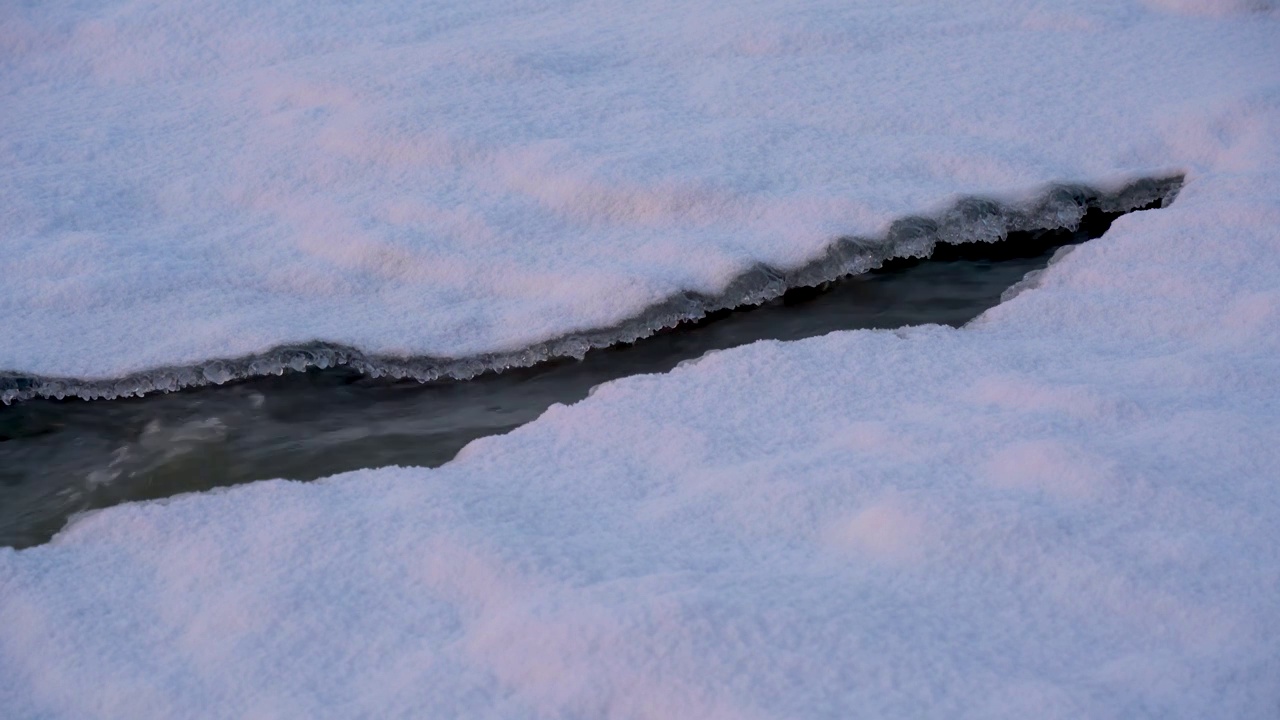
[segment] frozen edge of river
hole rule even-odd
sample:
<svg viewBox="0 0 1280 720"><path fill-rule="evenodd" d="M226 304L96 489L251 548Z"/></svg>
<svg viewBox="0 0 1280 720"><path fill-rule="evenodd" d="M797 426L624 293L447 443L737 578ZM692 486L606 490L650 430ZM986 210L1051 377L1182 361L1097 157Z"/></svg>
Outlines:
<svg viewBox="0 0 1280 720"><path fill-rule="evenodd" d="M1176 197L1185 176L1166 174L1138 179L1110 193L1085 184L1054 184L1031 201L1012 205L980 197L963 198L937 217L911 216L895 221L882 239L842 237L832 242L820 256L797 268L785 269L756 264L730 281L724 291L715 295L686 292L676 294L618 325L569 334L517 350L455 358L424 356L402 357L364 353L358 348L322 341L280 344L266 351L239 358L215 359L189 366L168 366L108 379L53 377L0 371L0 400L7 404L35 398L110 399L161 392L306 369L344 365L372 377L410 378L425 382L443 378L465 380L486 372L531 366L553 358L582 356L589 350L635 341L684 322L698 320L715 311L765 303L794 288L808 287L871 270L894 258L930 256L936 243L1001 242L1009 233L1076 228L1086 211L1125 212L1158 203L1166 206Z"/></svg>

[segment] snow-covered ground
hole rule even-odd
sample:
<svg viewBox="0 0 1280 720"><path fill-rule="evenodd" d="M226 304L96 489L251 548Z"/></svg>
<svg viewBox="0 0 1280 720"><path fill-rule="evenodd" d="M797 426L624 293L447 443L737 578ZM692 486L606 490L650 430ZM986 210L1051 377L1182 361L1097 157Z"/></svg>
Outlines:
<svg viewBox="0 0 1280 720"><path fill-rule="evenodd" d="M1280 705L1280 17L1268 2L657 2L609 2L280 7L270 13L229 4L3 9L0 191L7 272L0 289L0 366L36 374L101 377L320 338L380 352L454 355L508 348L619 320L679 290L712 291L755 261L786 267L814 258L836 235L881 233L895 217L939 211L960 196L998 192L1011 204L1059 181L1114 186L1137 177L1186 172L1186 185L1173 207L1124 216L1107 235L1063 256L1031 287L967 327L852 332L720 352L668 374L619 380L508 435L477 441L444 468L363 470L312 484L277 481L93 513L41 548L0 551L0 715L16 717L1277 717Z"/></svg>

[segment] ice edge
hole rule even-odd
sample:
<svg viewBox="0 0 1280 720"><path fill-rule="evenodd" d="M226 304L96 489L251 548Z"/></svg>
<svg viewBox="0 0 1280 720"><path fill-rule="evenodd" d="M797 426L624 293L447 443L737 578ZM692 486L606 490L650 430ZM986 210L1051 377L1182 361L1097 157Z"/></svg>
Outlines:
<svg viewBox="0 0 1280 720"><path fill-rule="evenodd" d="M556 357L582 357L588 350L634 341L719 310L759 304L778 297L791 288L812 286L868 271L895 257L928 257L937 243L998 242L1012 232L1077 228L1086 211L1127 212L1157 203L1168 206L1182 187L1184 174L1139 179L1109 193L1083 184L1053 185L1034 200L1013 206L982 197L964 198L936 217L910 216L894 222L883 238L840 237L833 241L819 257L795 269L778 269L759 263L735 278L722 293L713 296L690 292L678 293L615 326L565 335L519 350L452 358L422 356L406 358L365 353L353 347L320 341L277 346L262 353L234 359L216 359L190 366L155 368L116 379L90 380L0 372L0 401L6 404L37 398L112 399L221 383L244 378L342 365L373 377L410 378L425 382L445 378L465 380L485 372L530 366Z"/></svg>

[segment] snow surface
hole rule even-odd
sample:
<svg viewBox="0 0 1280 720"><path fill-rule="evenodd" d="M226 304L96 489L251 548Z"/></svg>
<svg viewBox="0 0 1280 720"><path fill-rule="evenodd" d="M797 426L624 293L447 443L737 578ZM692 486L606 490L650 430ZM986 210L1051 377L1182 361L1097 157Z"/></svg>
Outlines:
<svg viewBox="0 0 1280 720"><path fill-rule="evenodd" d="M1274 79L1274 12L1211 2L1170 2L1178 12L1231 7L1240 12L1210 21L1135 2L737 2L482 0L432 3L196 1L183 3L111 2L6 4L0 10L0 231L7 262L0 297L0 370L39 376L110 379L151 368L250 355L283 343L327 341L383 355L453 357L516 349L579 330L612 326L681 291L715 293L756 262L787 268L812 259L839 235L879 236L898 217L944 209L962 194L1028 199L1052 182L1088 182L1107 187L1182 166L1166 119Z"/></svg>
<svg viewBox="0 0 1280 720"><path fill-rule="evenodd" d="M390 344L423 351L467 351L617 318L677 287L708 286L748 259L780 264L808 257L834 234L864 230L953 194L1183 170L1188 182L1173 207L1122 217L1108 234L1061 257L1034 284L967 327L846 332L793 343L766 342L713 354L668 373L616 381L505 436L480 439L444 468L363 470L311 484L277 481L101 511L80 520L45 547L0 551L0 715L8 717L796 717L1275 718L1280 709L1280 29L1267 4L1194 2L667 4L511 4L500 14L483 2L371 21L366 8L259 16L243 7L170 18L171 7L61 18L51 6L5 24L5 219L11 256L3 318L6 361L41 372L100 374L306 336ZM103 146L71 141L102 132Z"/></svg>

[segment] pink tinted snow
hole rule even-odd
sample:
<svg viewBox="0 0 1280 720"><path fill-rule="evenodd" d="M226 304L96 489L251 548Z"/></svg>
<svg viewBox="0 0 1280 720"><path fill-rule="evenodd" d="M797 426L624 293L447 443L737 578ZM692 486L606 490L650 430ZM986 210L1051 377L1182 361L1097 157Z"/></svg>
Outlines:
<svg viewBox="0 0 1280 720"><path fill-rule="evenodd" d="M696 268L805 255L836 232L837 215L802 217L786 228L812 245L782 247L777 202L866 208L863 222L918 211L948 193L987 190L939 180L936 150L969 154L975 167L1025 190L1066 177L1101 180L1172 167L1188 171L1187 185L1173 207L1125 216L1107 235L1059 258L1031 288L964 327L838 333L794 343L765 342L709 355L666 374L620 379L507 435L475 441L445 467L368 469L309 484L278 481L110 509L82 518L47 546L0 554L0 715L63 717L277 716L590 717L1273 717L1280 704L1279 382L1280 73L1272 60L1280 31L1269 11L1215 18L1154 10L1155 3L822 4L682 5L664 14L645 2L581 7L525 26L500 13L482 25L508 45L447 44L447 14L409 43L416 59L443 57L532 84L548 103L570 91L599 30L624 17L686 86L699 112L647 115L599 147L514 155L550 184L518 194L424 138L421 152L453 169L465 210L448 211L435 186L359 196L395 176L385 160L347 166L319 157L265 158L258 191L289 224L332 217L377 240L355 252L320 241L311 279L286 292L259 273L289 265L303 240L278 219L236 231L265 242L226 283L263 283L261 317L227 304L215 324L253 329L254 343L321 326L268 322L286 294L307 319L335 309L307 292L376 293L409 305L415 285L359 284L401 260L378 261L377 247L448 259L444 266L403 260L406 272L477 277L512 296L441 296L466 309L436 319L510 339L528 316L500 311L542 285L603 272L636 282L615 310L667 287L715 280ZM226 55L227 71L277 61L283 71L371 86L420 79L393 47L316 60L368 40L368 18L325 15L298 21L259 57ZM23 40L64 26L37 16L4 30L25 71L70 72L79 49ZM204 6L186 26L155 8L157 27L265 48L263 33ZM403 246L356 208L385 208L389 218L445 218L439 243ZM481 112L502 93L471 95L425 91L412 102L465 104L527 150L523 115ZM43 241L50 198L5 185L18 208L4 221ZM128 258L106 227L38 251L72 269L68 247ZM411 328L393 341L409 348L444 326L393 313L362 327L379 343L392 327ZM32 362L64 362L54 337L20 325L9 337ZM623 259L683 248L698 262L634 273ZM594 86L618 95L573 110L620 106L651 69ZM350 197L290 184L324 171L356 183ZM109 299L112 285L91 267L61 291ZM507 47L536 46L542 31L572 53L529 63ZM760 203L747 215L689 189L722 186ZM529 246L477 229L511 216L529 222ZM176 58L169 72L195 84L224 71ZM261 150L296 140L248 125L242 142ZM41 155L3 177L63 176ZM390 310L358 304L335 315L334 328ZM54 98L85 111L98 86ZM28 100L56 92L4 75ZM706 148L762 153L739 166ZM750 141L740 146L706 144L737 129ZM146 334L125 322L109 329L137 344ZM530 326L534 335L569 322L565 314ZM581 297L569 286L553 301L571 309ZM165 352L199 352L183 334ZM162 36L148 52L185 53ZM113 68L133 51L102 49ZM659 156L683 162L644 174Z"/></svg>

